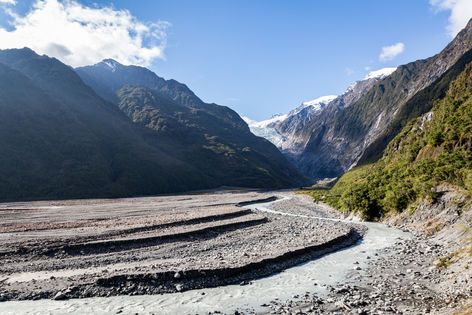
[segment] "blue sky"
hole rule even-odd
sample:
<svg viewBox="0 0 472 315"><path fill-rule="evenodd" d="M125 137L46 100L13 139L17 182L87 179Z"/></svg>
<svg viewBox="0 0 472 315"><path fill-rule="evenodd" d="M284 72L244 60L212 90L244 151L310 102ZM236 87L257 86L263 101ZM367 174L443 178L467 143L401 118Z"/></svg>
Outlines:
<svg viewBox="0 0 472 315"><path fill-rule="evenodd" d="M304 101L324 95L342 93L352 82L365 76L369 69L374 70L385 67L395 66L430 56L440 51L452 38L448 28L450 12L446 10L439 11L431 5L430 0L365 0L361 1L335 0L304 1L244 0L232 1L202 0L198 1L190 0L117 0L113 1L81 0L80 4L88 6L111 7L117 10L126 9L142 23L165 21L171 23L165 30L166 42L162 49L165 59L153 58L149 67L159 75L186 83L204 101L230 106L239 113L255 119L269 118L272 114L286 112ZM379 61L382 46L404 43L404 51L391 60ZM30 10L31 1L19 1L13 9L21 15ZM7 27L7 15L2 13L3 26Z"/></svg>

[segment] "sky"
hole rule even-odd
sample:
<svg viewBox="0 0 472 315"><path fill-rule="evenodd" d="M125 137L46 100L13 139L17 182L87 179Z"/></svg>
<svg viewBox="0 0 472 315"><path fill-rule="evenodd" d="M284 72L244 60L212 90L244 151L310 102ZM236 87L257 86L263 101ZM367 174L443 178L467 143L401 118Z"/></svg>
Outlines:
<svg viewBox="0 0 472 315"><path fill-rule="evenodd" d="M106 58L113 58L123 63L146 66L166 79L175 79L186 84L205 101L229 106L242 115L258 120L267 118L274 114L287 112L304 101L331 94L340 94L352 83L365 77L368 72L386 67L393 67L433 55L445 47L472 16L472 0L294 0L198 0L0 0L0 49L30 47L39 53L53 56L72 66L92 64Z"/></svg>

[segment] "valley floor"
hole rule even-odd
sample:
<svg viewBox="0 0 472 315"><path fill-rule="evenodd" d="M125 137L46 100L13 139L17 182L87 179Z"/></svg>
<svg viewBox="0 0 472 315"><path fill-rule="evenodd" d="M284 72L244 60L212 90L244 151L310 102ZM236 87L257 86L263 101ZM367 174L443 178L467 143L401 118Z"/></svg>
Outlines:
<svg viewBox="0 0 472 315"><path fill-rule="evenodd" d="M109 200L88 200L0 204L0 300L0 314L85 313L116 314L190 314L215 312L232 313L309 313L370 314L389 313L420 314L429 312L439 314L451 313L470 293L470 278L458 278L444 286L442 282L452 278L448 272L435 266L435 261L449 252L440 242L379 224L343 220L337 212L325 206L314 204L309 197L287 192L227 191L186 195Z"/></svg>

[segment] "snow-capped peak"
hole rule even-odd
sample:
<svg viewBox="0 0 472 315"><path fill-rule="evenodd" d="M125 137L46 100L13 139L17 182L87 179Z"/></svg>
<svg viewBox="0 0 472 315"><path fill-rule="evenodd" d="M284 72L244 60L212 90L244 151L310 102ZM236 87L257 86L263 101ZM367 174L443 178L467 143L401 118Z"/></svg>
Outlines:
<svg viewBox="0 0 472 315"><path fill-rule="evenodd" d="M284 142L284 137L274 128L273 123L280 122L287 118L287 115L279 115L281 114L273 116L269 119L262 121L256 121L249 118L243 115L242 118L248 125L252 133L258 136L265 138L270 141L277 146L279 146Z"/></svg>
<svg viewBox="0 0 472 315"><path fill-rule="evenodd" d="M245 116L242 116L242 118L250 127L265 128L272 124L273 123L280 121L282 121L287 118L287 115L277 114L278 115L274 115L270 118L262 121L255 121Z"/></svg>
<svg viewBox="0 0 472 315"><path fill-rule="evenodd" d="M112 59L106 59L101 62L108 67L113 72L117 71L116 70L116 68L119 64L118 62Z"/></svg>
<svg viewBox="0 0 472 315"><path fill-rule="evenodd" d="M308 101L302 102L302 105L308 107L306 106L311 106L316 108L320 106L319 105L323 103L326 104L330 102L336 98L338 96L334 95L326 95L328 96L324 96Z"/></svg>
<svg viewBox="0 0 472 315"><path fill-rule="evenodd" d="M246 116L241 116L241 117L243 120L244 121L249 125L253 125L254 124L258 122L254 120L253 120L250 118Z"/></svg>
<svg viewBox="0 0 472 315"><path fill-rule="evenodd" d="M398 68L395 67L386 67L388 68L384 68L377 70L369 72L364 78L364 80L376 78L383 78L390 75L391 74Z"/></svg>

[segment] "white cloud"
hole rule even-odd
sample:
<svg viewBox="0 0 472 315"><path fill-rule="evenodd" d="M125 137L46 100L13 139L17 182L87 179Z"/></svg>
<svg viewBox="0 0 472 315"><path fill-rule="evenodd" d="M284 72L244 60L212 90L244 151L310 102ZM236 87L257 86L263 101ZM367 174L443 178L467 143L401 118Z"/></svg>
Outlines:
<svg viewBox="0 0 472 315"><path fill-rule="evenodd" d="M448 23L447 29L448 33L453 37L462 29L465 27L468 22L472 17L472 0L430 0L430 4L436 9L440 11L450 11L450 15L448 20L449 24Z"/></svg>
<svg viewBox="0 0 472 315"><path fill-rule="evenodd" d="M67 64L77 66L92 64L106 58L112 58L124 64L148 65L156 58L165 58L164 51L166 43L166 29L170 24L166 22L146 23L137 20L128 10L118 10L111 7L87 7L73 0L36 0L29 12L23 16L18 15L12 10L5 11L11 16L12 29L0 28L0 49L29 47L39 53L55 57ZM0 0L4 2L9 0Z"/></svg>
<svg viewBox="0 0 472 315"><path fill-rule="evenodd" d="M0 4L8 4L15 5L17 1L15 0L0 0Z"/></svg>
<svg viewBox="0 0 472 315"><path fill-rule="evenodd" d="M382 47L381 54L380 52L379 59L381 61L386 61L394 59L395 57L404 52L405 48L405 44L400 42L389 46Z"/></svg>

